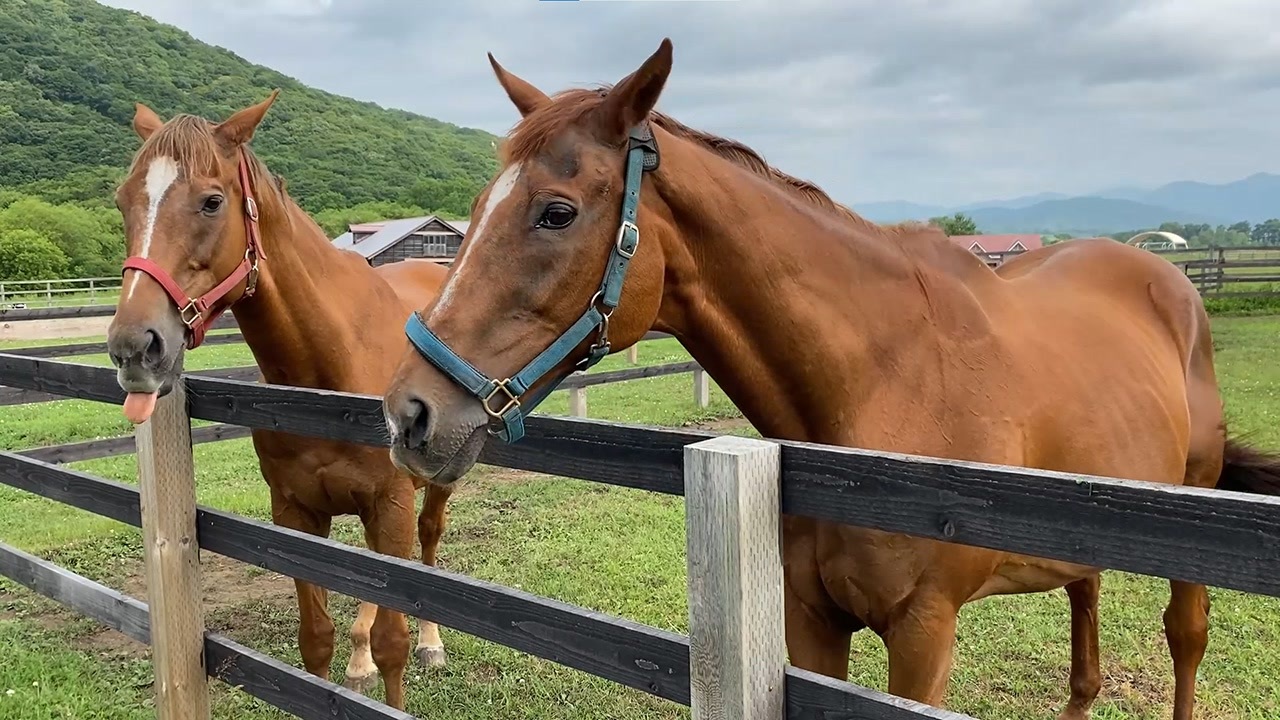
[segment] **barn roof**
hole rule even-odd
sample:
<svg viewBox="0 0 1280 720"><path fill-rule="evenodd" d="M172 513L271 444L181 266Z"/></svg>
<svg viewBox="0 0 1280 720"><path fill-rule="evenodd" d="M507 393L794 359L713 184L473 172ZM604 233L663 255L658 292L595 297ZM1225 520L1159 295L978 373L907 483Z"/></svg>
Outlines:
<svg viewBox="0 0 1280 720"><path fill-rule="evenodd" d="M464 235L469 222L445 220L434 215L424 216L368 223L353 224L349 226L349 231L340 235L332 241L336 248L355 251L366 258L372 258L390 247L407 236L434 222L438 222ZM355 239L355 232L372 234L357 243Z"/></svg>
<svg viewBox="0 0 1280 720"><path fill-rule="evenodd" d="M1043 245L1040 234L997 234L992 235L951 236L952 240L968 249L988 253L996 253L1007 252L1017 249L1019 245L1027 251L1038 249Z"/></svg>

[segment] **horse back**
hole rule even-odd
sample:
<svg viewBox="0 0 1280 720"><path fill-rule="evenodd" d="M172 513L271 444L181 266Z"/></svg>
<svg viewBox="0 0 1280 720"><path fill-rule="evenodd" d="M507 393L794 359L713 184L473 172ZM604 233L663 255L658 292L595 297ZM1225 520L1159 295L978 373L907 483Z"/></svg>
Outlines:
<svg viewBox="0 0 1280 720"><path fill-rule="evenodd" d="M998 275L1006 280L1006 289L1022 310L1019 333L1027 367L1038 366L1041 392L1050 399L1036 424L1041 426L1038 454L1050 467L1063 463L1063 469L1162 482L1182 482L1191 447L1216 433L1221 421L1208 318L1196 287L1172 264L1154 254L1107 239L1091 239L1064 243L1017 257L999 269ZM1093 458L1081 468L1069 467L1083 458Z"/></svg>
<svg viewBox="0 0 1280 720"><path fill-rule="evenodd" d="M448 267L439 263L421 259L409 259L376 267L375 271L384 281L388 283L406 306L413 309L420 309L434 302L444 284L449 271Z"/></svg>

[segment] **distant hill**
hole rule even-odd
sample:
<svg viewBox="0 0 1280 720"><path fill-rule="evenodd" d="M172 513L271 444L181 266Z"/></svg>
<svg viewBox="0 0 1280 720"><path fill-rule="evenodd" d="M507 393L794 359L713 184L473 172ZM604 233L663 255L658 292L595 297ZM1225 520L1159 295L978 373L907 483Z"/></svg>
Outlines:
<svg viewBox="0 0 1280 720"><path fill-rule="evenodd" d="M909 219L921 219L963 212L974 218L982 232L999 233L1024 232L1105 234L1137 228L1157 226L1164 222L1224 224L1246 221L1255 224L1280 216L1280 174L1258 173L1240 180L1219 185L1189 181L1175 182L1152 189L1129 187L1115 188L1084 196L1070 197L1060 193L1043 193L1004 200L982 201L954 207L931 206L902 201L874 202L855 206L855 210L876 222L896 222Z"/></svg>
<svg viewBox="0 0 1280 720"><path fill-rule="evenodd" d="M492 134L316 90L271 69L249 63L231 52L198 41L186 33L133 12L103 6L92 0L2 0L0 10L0 185L54 200L110 203L109 192L140 143L130 127L135 101L147 103L165 118L181 111L218 120L240 108L264 99L273 87L283 91L254 139L254 148L274 171L287 177L291 194L310 212L377 201L413 204L431 211L467 212L470 198L497 169Z"/></svg>
<svg viewBox="0 0 1280 720"><path fill-rule="evenodd" d="M1131 228L1158 227L1162 222L1199 223L1219 224L1226 221L1201 215L1133 201L1093 197L1079 197L1039 202L1022 208L984 207L967 212L983 233L1039 232L1044 233L1069 233L1077 235L1101 235Z"/></svg>
<svg viewBox="0 0 1280 720"><path fill-rule="evenodd" d="M985 208L1003 208L1016 209L1028 207L1044 201L1067 199L1071 197L1063 193L1051 192L1041 192L1033 195L1023 196L1003 200L987 201L973 203L957 208L958 211L970 211Z"/></svg>
<svg viewBox="0 0 1280 720"><path fill-rule="evenodd" d="M1256 173L1240 180L1219 185L1190 181L1173 182L1151 190L1123 190L1123 197L1141 202L1189 211L1206 216L1228 218L1228 222L1245 220L1255 224L1273 218L1280 217L1280 175L1265 173ZM1115 197L1105 193L1097 193L1103 197Z"/></svg>
<svg viewBox="0 0 1280 720"><path fill-rule="evenodd" d="M872 221L887 223L913 219L925 219L945 214L949 214L953 211L943 206L925 205L904 201L887 201L881 202L855 203L849 206L858 214Z"/></svg>

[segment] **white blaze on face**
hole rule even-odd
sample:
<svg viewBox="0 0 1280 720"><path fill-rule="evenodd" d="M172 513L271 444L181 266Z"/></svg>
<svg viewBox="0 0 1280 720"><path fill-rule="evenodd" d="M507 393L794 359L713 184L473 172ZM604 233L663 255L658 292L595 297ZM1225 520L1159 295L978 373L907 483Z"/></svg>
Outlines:
<svg viewBox="0 0 1280 720"><path fill-rule="evenodd" d="M147 258L158 215L159 209L166 194L179 175L179 166L172 157L160 156L153 159L150 163L145 177L144 186L148 199L148 204L140 249L138 255L143 258ZM129 298L134 290L142 273L135 271L125 294L125 299Z"/></svg>
<svg viewBox="0 0 1280 720"><path fill-rule="evenodd" d="M439 299L432 311L432 315L445 309L451 302L456 285L468 258L479 243L483 241L487 223L494 213L510 195L520 176L520 165L516 163L508 166L493 184L470 238L468 250L462 257L443 289Z"/></svg>

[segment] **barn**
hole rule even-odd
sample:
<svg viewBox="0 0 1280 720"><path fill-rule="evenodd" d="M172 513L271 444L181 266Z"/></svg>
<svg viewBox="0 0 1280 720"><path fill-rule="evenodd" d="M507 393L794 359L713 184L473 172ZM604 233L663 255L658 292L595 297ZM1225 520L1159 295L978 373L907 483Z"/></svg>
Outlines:
<svg viewBox="0 0 1280 720"><path fill-rule="evenodd" d="M333 246L360 253L373 267L412 258L422 258L448 265L456 255L469 225L469 220L446 220L434 215L349 225L349 230L333 240Z"/></svg>
<svg viewBox="0 0 1280 720"><path fill-rule="evenodd" d="M965 247L972 252L984 258L988 265L994 267L999 265L1006 255L1038 249L1043 246L1041 234L997 234L989 235L951 236L951 240Z"/></svg>

